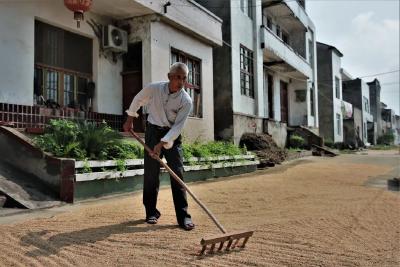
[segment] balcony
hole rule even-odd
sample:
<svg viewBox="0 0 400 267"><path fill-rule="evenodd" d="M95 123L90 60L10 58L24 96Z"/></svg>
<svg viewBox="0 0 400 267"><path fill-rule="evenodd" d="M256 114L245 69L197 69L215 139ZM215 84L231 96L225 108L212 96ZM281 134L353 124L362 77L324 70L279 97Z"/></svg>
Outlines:
<svg viewBox="0 0 400 267"><path fill-rule="evenodd" d="M278 37L268 28L262 27L261 30L261 44L264 49L264 59L265 65L274 70L278 72L283 72L290 73L294 78L305 79L312 77L312 69L310 65L301 55L294 51L295 50L285 43Z"/></svg>
<svg viewBox="0 0 400 267"><path fill-rule="evenodd" d="M119 0L117 5L114 1L104 0L97 0L93 2L92 12L100 15L109 17L118 20L128 19L134 17L154 14L159 16L160 20L173 26L177 26L181 30L214 46L222 46L222 20L193 0L172 0L168 1L169 5L164 4L160 1L136 0Z"/></svg>
<svg viewBox="0 0 400 267"><path fill-rule="evenodd" d="M286 24L289 26L298 28L307 31L309 23L309 18L303 6L297 1L270 0L262 0L262 8L269 11L277 17L281 19L282 24Z"/></svg>

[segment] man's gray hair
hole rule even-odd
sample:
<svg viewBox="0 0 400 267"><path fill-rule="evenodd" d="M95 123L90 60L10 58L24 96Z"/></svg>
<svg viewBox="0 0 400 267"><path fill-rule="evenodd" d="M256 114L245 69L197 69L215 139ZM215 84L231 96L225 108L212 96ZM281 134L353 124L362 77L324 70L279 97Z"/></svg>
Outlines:
<svg viewBox="0 0 400 267"><path fill-rule="evenodd" d="M188 76L189 70L186 64L185 64L181 62L177 62L173 64L172 64L170 68L169 73L176 73L177 70L181 70L185 71Z"/></svg>

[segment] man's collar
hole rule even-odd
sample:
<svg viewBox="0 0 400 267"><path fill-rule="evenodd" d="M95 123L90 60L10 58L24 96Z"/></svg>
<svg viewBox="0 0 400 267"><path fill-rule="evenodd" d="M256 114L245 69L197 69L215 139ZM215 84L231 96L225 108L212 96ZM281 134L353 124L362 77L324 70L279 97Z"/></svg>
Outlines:
<svg viewBox="0 0 400 267"><path fill-rule="evenodd" d="M164 91L167 95L171 95L173 97L178 96L176 95L180 95L178 94L184 89L182 88L176 92L174 93L170 93L169 88L169 82L167 82L165 87Z"/></svg>

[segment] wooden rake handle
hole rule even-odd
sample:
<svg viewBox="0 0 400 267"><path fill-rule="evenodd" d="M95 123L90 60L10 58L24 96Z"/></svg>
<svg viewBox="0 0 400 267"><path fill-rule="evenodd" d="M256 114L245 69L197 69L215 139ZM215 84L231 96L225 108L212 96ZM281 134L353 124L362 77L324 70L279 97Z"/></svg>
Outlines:
<svg viewBox="0 0 400 267"><path fill-rule="evenodd" d="M190 189L170 167L163 161L157 156L155 158L169 173L174 179L177 182L187 191L196 202L205 212L212 220L215 224L224 234L228 232L225 229L222 225L212 213L199 199ZM149 154L153 154L153 152L137 134L131 129L130 132L134 138L142 144L144 148Z"/></svg>

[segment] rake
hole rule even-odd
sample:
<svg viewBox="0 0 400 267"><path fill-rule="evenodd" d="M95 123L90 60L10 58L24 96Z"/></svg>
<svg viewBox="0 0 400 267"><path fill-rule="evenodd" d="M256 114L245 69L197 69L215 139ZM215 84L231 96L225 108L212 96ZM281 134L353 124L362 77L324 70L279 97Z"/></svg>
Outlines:
<svg viewBox="0 0 400 267"><path fill-rule="evenodd" d="M223 251L221 250L229 251L235 247L244 248L249 239L253 234L254 231L248 231L236 232L228 233L222 225L212 213L199 199L190 189L173 171L167 164L158 157L154 157L169 173L174 179L177 182L188 192L195 201L204 211L221 231L224 234L220 235L216 235L201 239L200 243L202 248L199 254L204 255L209 247L208 254L212 254L216 251ZM154 153L135 132L131 128L130 132L143 146L148 153L150 154ZM243 240L240 245L240 240ZM216 250L216 245L219 247ZM228 244L224 247L224 244Z"/></svg>

